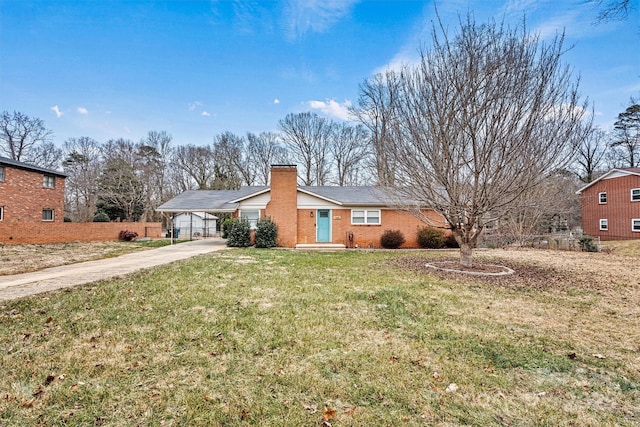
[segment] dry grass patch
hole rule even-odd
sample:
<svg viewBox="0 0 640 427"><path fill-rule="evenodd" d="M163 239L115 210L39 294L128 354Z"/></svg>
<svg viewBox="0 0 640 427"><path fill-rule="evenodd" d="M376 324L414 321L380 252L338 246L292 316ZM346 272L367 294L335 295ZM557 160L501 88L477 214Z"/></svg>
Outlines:
<svg viewBox="0 0 640 427"><path fill-rule="evenodd" d="M506 263L516 269L516 275L498 279L443 276L419 266L444 257L434 252L375 252L309 253L261 250L238 250L219 252L114 280L5 303L0 308L0 361L4 374L0 379L0 419L7 425L195 425L308 425L359 426L382 425L532 425L637 426L640 409L640 376L637 343L638 286L625 280L634 273L617 271L602 281L583 271L579 264L615 268L610 254L568 255L573 269L558 264L565 253L529 251L484 251L478 256L489 263Z"/></svg>
<svg viewBox="0 0 640 427"><path fill-rule="evenodd" d="M170 243L163 240L136 242L109 241L103 242L77 242L46 244L18 245L6 245L0 244L0 275L9 275L41 270L45 268L52 267L80 262L113 257L132 252L158 247Z"/></svg>

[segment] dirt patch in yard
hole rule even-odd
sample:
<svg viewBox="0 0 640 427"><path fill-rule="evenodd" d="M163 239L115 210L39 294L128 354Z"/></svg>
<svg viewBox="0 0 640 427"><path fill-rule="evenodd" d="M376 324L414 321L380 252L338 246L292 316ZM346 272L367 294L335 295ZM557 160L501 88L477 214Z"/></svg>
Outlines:
<svg viewBox="0 0 640 427"><path fill-rule="evenodd" d="M146 249L141 244L134 242L109 241L107 242L76 242L52 244L12 245L0 245L0 275L9 275L41 270L45 268L111 257Z"/></svg>

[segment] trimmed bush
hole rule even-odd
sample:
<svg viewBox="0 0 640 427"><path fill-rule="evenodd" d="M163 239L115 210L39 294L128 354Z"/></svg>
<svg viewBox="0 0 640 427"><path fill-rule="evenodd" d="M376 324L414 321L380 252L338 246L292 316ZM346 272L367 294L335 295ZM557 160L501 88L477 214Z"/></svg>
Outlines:
<svg viewBox="0 0 640 427"><path fill-rule="evenodd" d="M227 246L232 247L248 247L251 245L250 238L251 234L251 230L249 221L245 218L235 219L231 221L227 237Z"/></svg>
<svg viewBox="0 0 640 427"><path fill-rule="evenodd" d="M385 230L382 236L381 235L380 243L383 248L391 249L395 249L401 246L405 241L405 239L401 231L397 230Z"/></svg>
<svg viewBox="0 0 640 427"><path fill-rule="evenodd" d="M265 217L258 220L257 225L255 232L255 248L269 248L277 246L277 238L278 228L276 223L272 221L270 217Z"/></svg>
<svg viewBox="0 0 640 427"><path fill-rule="evenodd" d="M227 218L222 222L221 229L221 237L226 239L227 238L228 238L229 233L233 220L232 218Z"/></svg>
<svg viewBox="0 0 640 427"><path fill-rule="evenodd" d="M101 211L95 214L93 218L93 222L110 222L110 218L109 217L105 212Z"/></svg>
<svg viewBox="0 0 640 427"><path fill-rule="evenodd" d="M123 230L119 232L119 240L126 241L133 241L138 237L138 233L134 231L128 230Z"/></svg>
<svg viewBox="0 0 640 427"><path fill-rule="evenodd" d="M418 245L422 248L435 249L439 249L444 247L446 242L445 231L431 227L424 227L418 230L417 239Z"/></svg>

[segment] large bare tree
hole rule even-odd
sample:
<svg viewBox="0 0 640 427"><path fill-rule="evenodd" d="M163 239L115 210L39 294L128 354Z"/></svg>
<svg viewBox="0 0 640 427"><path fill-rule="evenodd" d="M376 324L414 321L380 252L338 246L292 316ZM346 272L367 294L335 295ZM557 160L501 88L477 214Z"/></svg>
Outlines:
<svg viewBox="0 0 640 427"><path fill-rule="evenodd" d="M287 152L281 144L280 136L274 132L262 132L258 135L249 132L247 135L247 154L256 167L256 184L261 185L269 185L271 165L276 164L283 164L287 162Z"/></svg>
<svg viewBox="0 0 640 427"><path fill-rule="evenodd" d="M593 128L584 139L578 147L575 158L575 162L573 170L580 180L584 183L589 183L596 179L598 173L603 170L607 146L606 140L607 136L605 132L598 128Z"/></svg>
<svg viewBox="0 0 640 427"><path fill-rule="evenodd" d="M388 71L384 74L379 73L365 80L360 86L360 92L357 105L351 110L357 120L369 130L370 141L373 151L372 162L377 184L383 186L390 186L394 184L395 166L391 155L392 151L389 146L393 144L393 135L397 122L394 111L394 106L396 102L396 97L400 95L398 76L392 71Z"/></svg>
<svg viewBox="0 0 640 427"><path fill-rule="evenodd" d="M580 125L587 105L579 99L577 80L560 60L565 49L562 35L544 43L526 30L524 24L513 28L492 22L478 26L469 15L466 20L461 19L459 32L452 37L442 25L433 27L431 49L422 49L420 64L401 71L396 108L398 131L391 146L397 170L395 187L407 195L442 214L460 247L460 261L465 266L472 266L472 252L485 225L495 221L516 208L519 200L552 173L562 168L570 161L586 127Z"/></svg>
<svg viewBox="0 0 640 427"><path fill-rule="evenodd" d="M47 129L43 120L34 117L30 117L20 112L15 111L11 114L5 111L0 114L0 153L13 160L24 162L47 168L53 169L58 166L62 156L62 151L55 146L52 141L53 134L51 130Z"/></svg>
<svg viewBox="0 0 640 427"><path fill-rule="evenodd" d="M282 138L288 149L291 160L297 163L301 166L299 170L300 176L304 185L325 185L330 175L330 164L328 156L329 136L332 127L328 120L314 113L306 112L297 114L291 113L279 122L279 128L282 133Z"/></svg>
<svg viewBox="0 0 640 427"><path fill-rule="evenodd" d="M98 195L97 181L104 165L101 159L101 147L97 141L89 137L68 138L64 143L65 159L63 163L64 172L68 175L65 181L65 195L67 212L73 221L88 222L92 220L95 214Z"/></svg>
<svg viewBox="0 0 640 427"><path fill-rule="evenodd" d="M369 137L367 129L361 124L353 126L345 122L333 124L330 136L329 150L332 155L336 181L337 185L341 186L354 185L361 185L367 181L369 176L366 170L365 162L370 156L369 144L367 142Z"/></svg>

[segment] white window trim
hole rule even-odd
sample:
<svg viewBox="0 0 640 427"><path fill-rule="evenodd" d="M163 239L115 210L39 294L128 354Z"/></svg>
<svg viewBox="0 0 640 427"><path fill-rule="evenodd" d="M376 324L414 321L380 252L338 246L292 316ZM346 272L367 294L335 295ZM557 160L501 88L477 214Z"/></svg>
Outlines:
<svg viewBox="0 0 640 427"><path fill-rule="evenodd" d="M351 209L351 225L381 225L381 210L379 209ZM364 212L364 222L360 223L354 223L353 219L354 217L354 212L356 211L360 211ZM378 222L368 222L369 217L368 213L371 212L376 212L378 213L377 218L378 218Z"/></svg>
<svg viewBox="0 0 640 427"><path fill-rule="evenodd" d="M601 192L598 194L598 198L599 204L606 204L607 202L607 192ZM602 201L602 197L604 194L604 197L605 201Z"/></svg>
<svg viewBox="0 0 640 427"><path fill-rule="evenodd" d="M635 218L631 220L631 228L632 232L640 232L640 218ZM634 227L634 223L637 222L638 222L639 226L638 229L635 229Z"/></svg>
<svg viewBox="0 0 640 427"><path fill-rule="evenodd" d="M42 210L43 216L42 221L45 222L51 222L55 220L55 209L45 208ZM51 211L51 219L44 219L44 211Z"/></svg>
<svg viewBox="0 0 640 427"><path fill-rule="evenodd" d="M49 189L54 189L55 187L55 176L47 174L44 174L43 177L43 187ZM50 178L51 180L51 185L48 185L47 179L45 178Z"/></svg>
<svg viewBox="0 0 640 427"><path fill-rule="evenodd" d="M259 209L246 209L242 210L239 210L238 215L239 218L243 218L243 211L246 212L257 212L259 217L255 220L256 224L252 224L252 220L247 218L251 225L250 228L254 231L257 227L257 222L260 220L261 216L261 210Z"/></svg>
<svg viewBox="0 0 640 427"><path fill-rule="evenodd" d="M3 221L4 207L5 206L0 206L0 222Z"/></svg>
<svg viewBox="0 0 640 427"><path fill-rule="evenodd" d="M604 231L608 231L608 219L599 219L599 230ZM604 223L604 228L603 226Z"/></svg>
<svg viewBox="0 0 640 427"><path fill-rule="evenodd" d="M6 181L5 180L5 178L6 170L4 166L0 166L0 182Z"/></svg>
<svg viewBox="0 0 640 427"><path fill-rule="evenodd" d="M630 190L630 199L632 202L639 201L640 201L640 188L634 188ZM634 192L635 190L638 194L638 196L635 200L634 197Z"/></svg>

